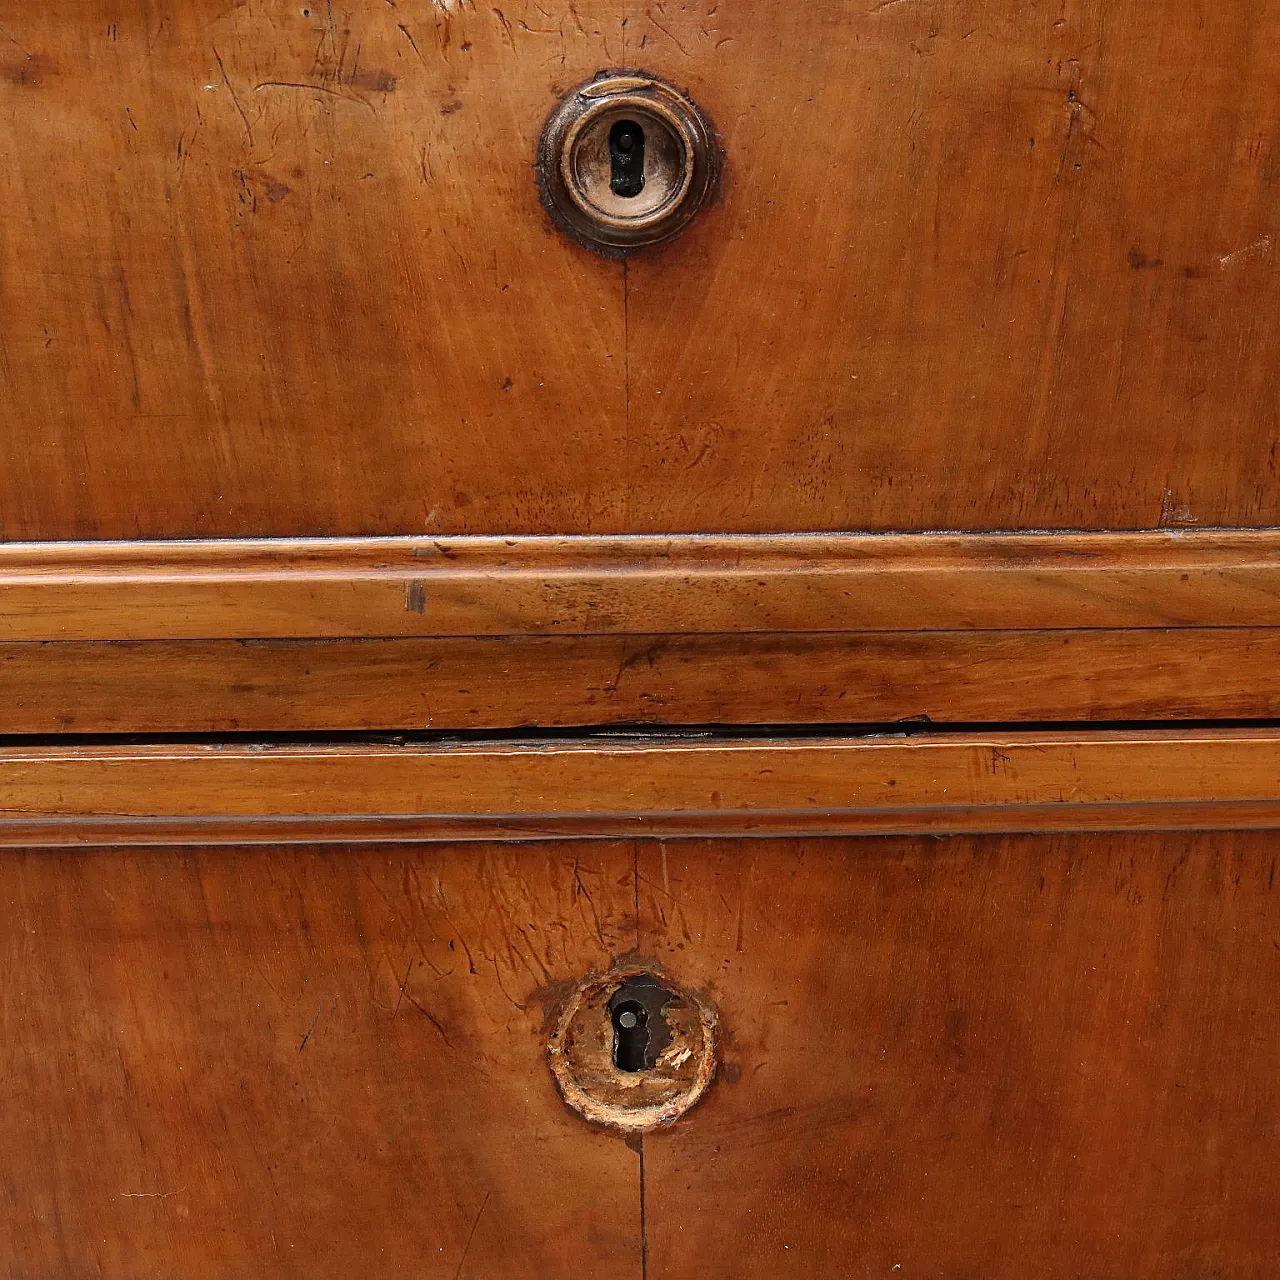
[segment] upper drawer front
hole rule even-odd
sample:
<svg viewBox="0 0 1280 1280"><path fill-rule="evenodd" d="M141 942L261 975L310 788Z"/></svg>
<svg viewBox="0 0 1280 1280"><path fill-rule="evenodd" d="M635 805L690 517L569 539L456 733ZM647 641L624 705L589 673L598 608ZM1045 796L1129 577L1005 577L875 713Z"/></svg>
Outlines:
<svg viewBox="0 0 1280 1280"><path fill-rule="evenodd" d="M1074 0L1046 9L1010 0L625 5L621 0L474 5L463 0L266 0L251 4L209 0L2 0L0 224L0 537L38 539L331 533L1126 527L1280 523L1273 463L1278 250L1273 123L1280 111L1280 8L1243 1L1150 5ZM727 164L719 197L678 242L619 263L595 257L553 231L539 203L531 165L540 128L562 91L604 68L638 65L684 85L718 127Z"/></svg>

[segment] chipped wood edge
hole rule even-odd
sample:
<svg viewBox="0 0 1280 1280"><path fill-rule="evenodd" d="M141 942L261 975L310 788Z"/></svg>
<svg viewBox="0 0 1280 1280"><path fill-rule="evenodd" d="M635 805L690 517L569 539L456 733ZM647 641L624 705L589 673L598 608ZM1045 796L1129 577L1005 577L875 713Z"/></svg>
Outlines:
<svg viewBox="0 0 1280 1280"><path fill-rule="evenodd" d="M717 1057L717 1014L704 998L668 980L661 967L653 964L619 963L603 974L591 973L573 989L563 1006L547 1046L548 1065L563 1101L590 1124L636 1135L673 1123L701 1101L715 1076ZM696 1070L688 1083L674 1096L662 1102L641 1106L625 1106L600 1098L583 1085L574 1072L565 1047L576 1019L591 1003L608 1000L610 994L629 979L649 973L657 977L695 1013L702 1039Z"/></svg>

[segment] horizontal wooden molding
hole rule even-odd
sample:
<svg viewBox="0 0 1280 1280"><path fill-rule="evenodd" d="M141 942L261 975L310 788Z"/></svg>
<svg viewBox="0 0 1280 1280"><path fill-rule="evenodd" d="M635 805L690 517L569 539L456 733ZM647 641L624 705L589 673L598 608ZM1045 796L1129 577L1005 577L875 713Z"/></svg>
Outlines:
<svg viewBox="0 0 1280 1280"><path fill-rule="evenodd" d="M0 641L445 637L1116 628L1269 627L1280 625L1280 532L1172 531L1158 533L537 538L382 539L20 544L0 545Z"/></svg>
<svg viewBox="0 0 1280 1280"><path fill-rule="evenodd" d="M214 843L713 835L1034 832L1123 829L1230 829L1280 826L1280 730L1230 732L1020 733L824 739L612 739L449 745L7 747L0 752L0 844L15 846L117 843Z"/></svg>
<svg viewBox="0 0 1280 1280"><path fill-rule="evenodd" d="M847 725L919 720L956 724L1280 719L1280 628L1260 629L1107 630L472 637L319 640L0 643L0 732L11 734L362 732L628 725Z"/></svg>

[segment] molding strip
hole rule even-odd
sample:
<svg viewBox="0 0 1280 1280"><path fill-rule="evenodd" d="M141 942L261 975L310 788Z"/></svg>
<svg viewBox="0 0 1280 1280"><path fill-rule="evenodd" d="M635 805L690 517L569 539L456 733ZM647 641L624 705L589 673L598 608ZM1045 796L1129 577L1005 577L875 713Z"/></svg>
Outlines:
<svg viewBox="0 0 1280 1280"><path fill-rule="evenodd" d="M629 725L868 725L910 720L969 725L1155 721L1280 719L1280 629L1219 629L693 635L342 640L0 643L0 730L23 735L434 731Z"/></svg>
<svg viewBox="0 0 1280 1280"><path fill-rule="evenodd" d="M1280 730L1231 732L1017 733L801 740L686 738L399 746L277 746L9 747L0 752L0 845L201 844L663 836L833 835L1280 828Z"/></svg>
<svg viewBox="0 0 1280 1280"><path fill-rule="evenodd" d="M1280 625L1280 531L1174 531L1163 533L395 539L13 544L0 546L0 641L287 639L1078 629L1273 627Z"/></svg>

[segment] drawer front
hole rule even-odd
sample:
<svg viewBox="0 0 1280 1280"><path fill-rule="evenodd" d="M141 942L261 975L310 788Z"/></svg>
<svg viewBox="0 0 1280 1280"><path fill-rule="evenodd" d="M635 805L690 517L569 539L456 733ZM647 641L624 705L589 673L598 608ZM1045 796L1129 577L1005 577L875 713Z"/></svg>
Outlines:
<svg viewBox="0 0 1280 1280"><path fill-rule="evenodd" d="M1271 123L1277 114L1279 17L1269 5L1175 1L1153 26L1148 7L1076 0L1050 11L1019 3L764 3L640 9L612 0L474 6L461 0L271 0L251 5L177 0L6 0L0 101L5 155L0 253L5 429L0 444L0 537L28 539L291 535L1255 526L1280 523L1274 468L1277 214ZM725 159L719 196L679 241L620 263L595 256L556 233L540 206L531 166L543 122L567 88L606 68L639 64L686 87L717 128Z"/></svg>
<svg viewBox="0 0 1280 1280"><path fill-rule="evenodd" d="M1274 1209L1277 1093L1273 1028L1280 1013L1280 902L1274 882L1280 837L1229 833L271 848L9 851L2 858L0 1081L8 1135L0 1175L0 1255L12 1276L350 1276L371 1264L384 1276L706 1276L813 1276L1267 1276L1280 1245ZM625 955L707 1000L718 1016L719 1066L709 1092L685 1117L636 1139L590 1128L560 1101L546 1063L549 1032L572 984Z"/></svg>

